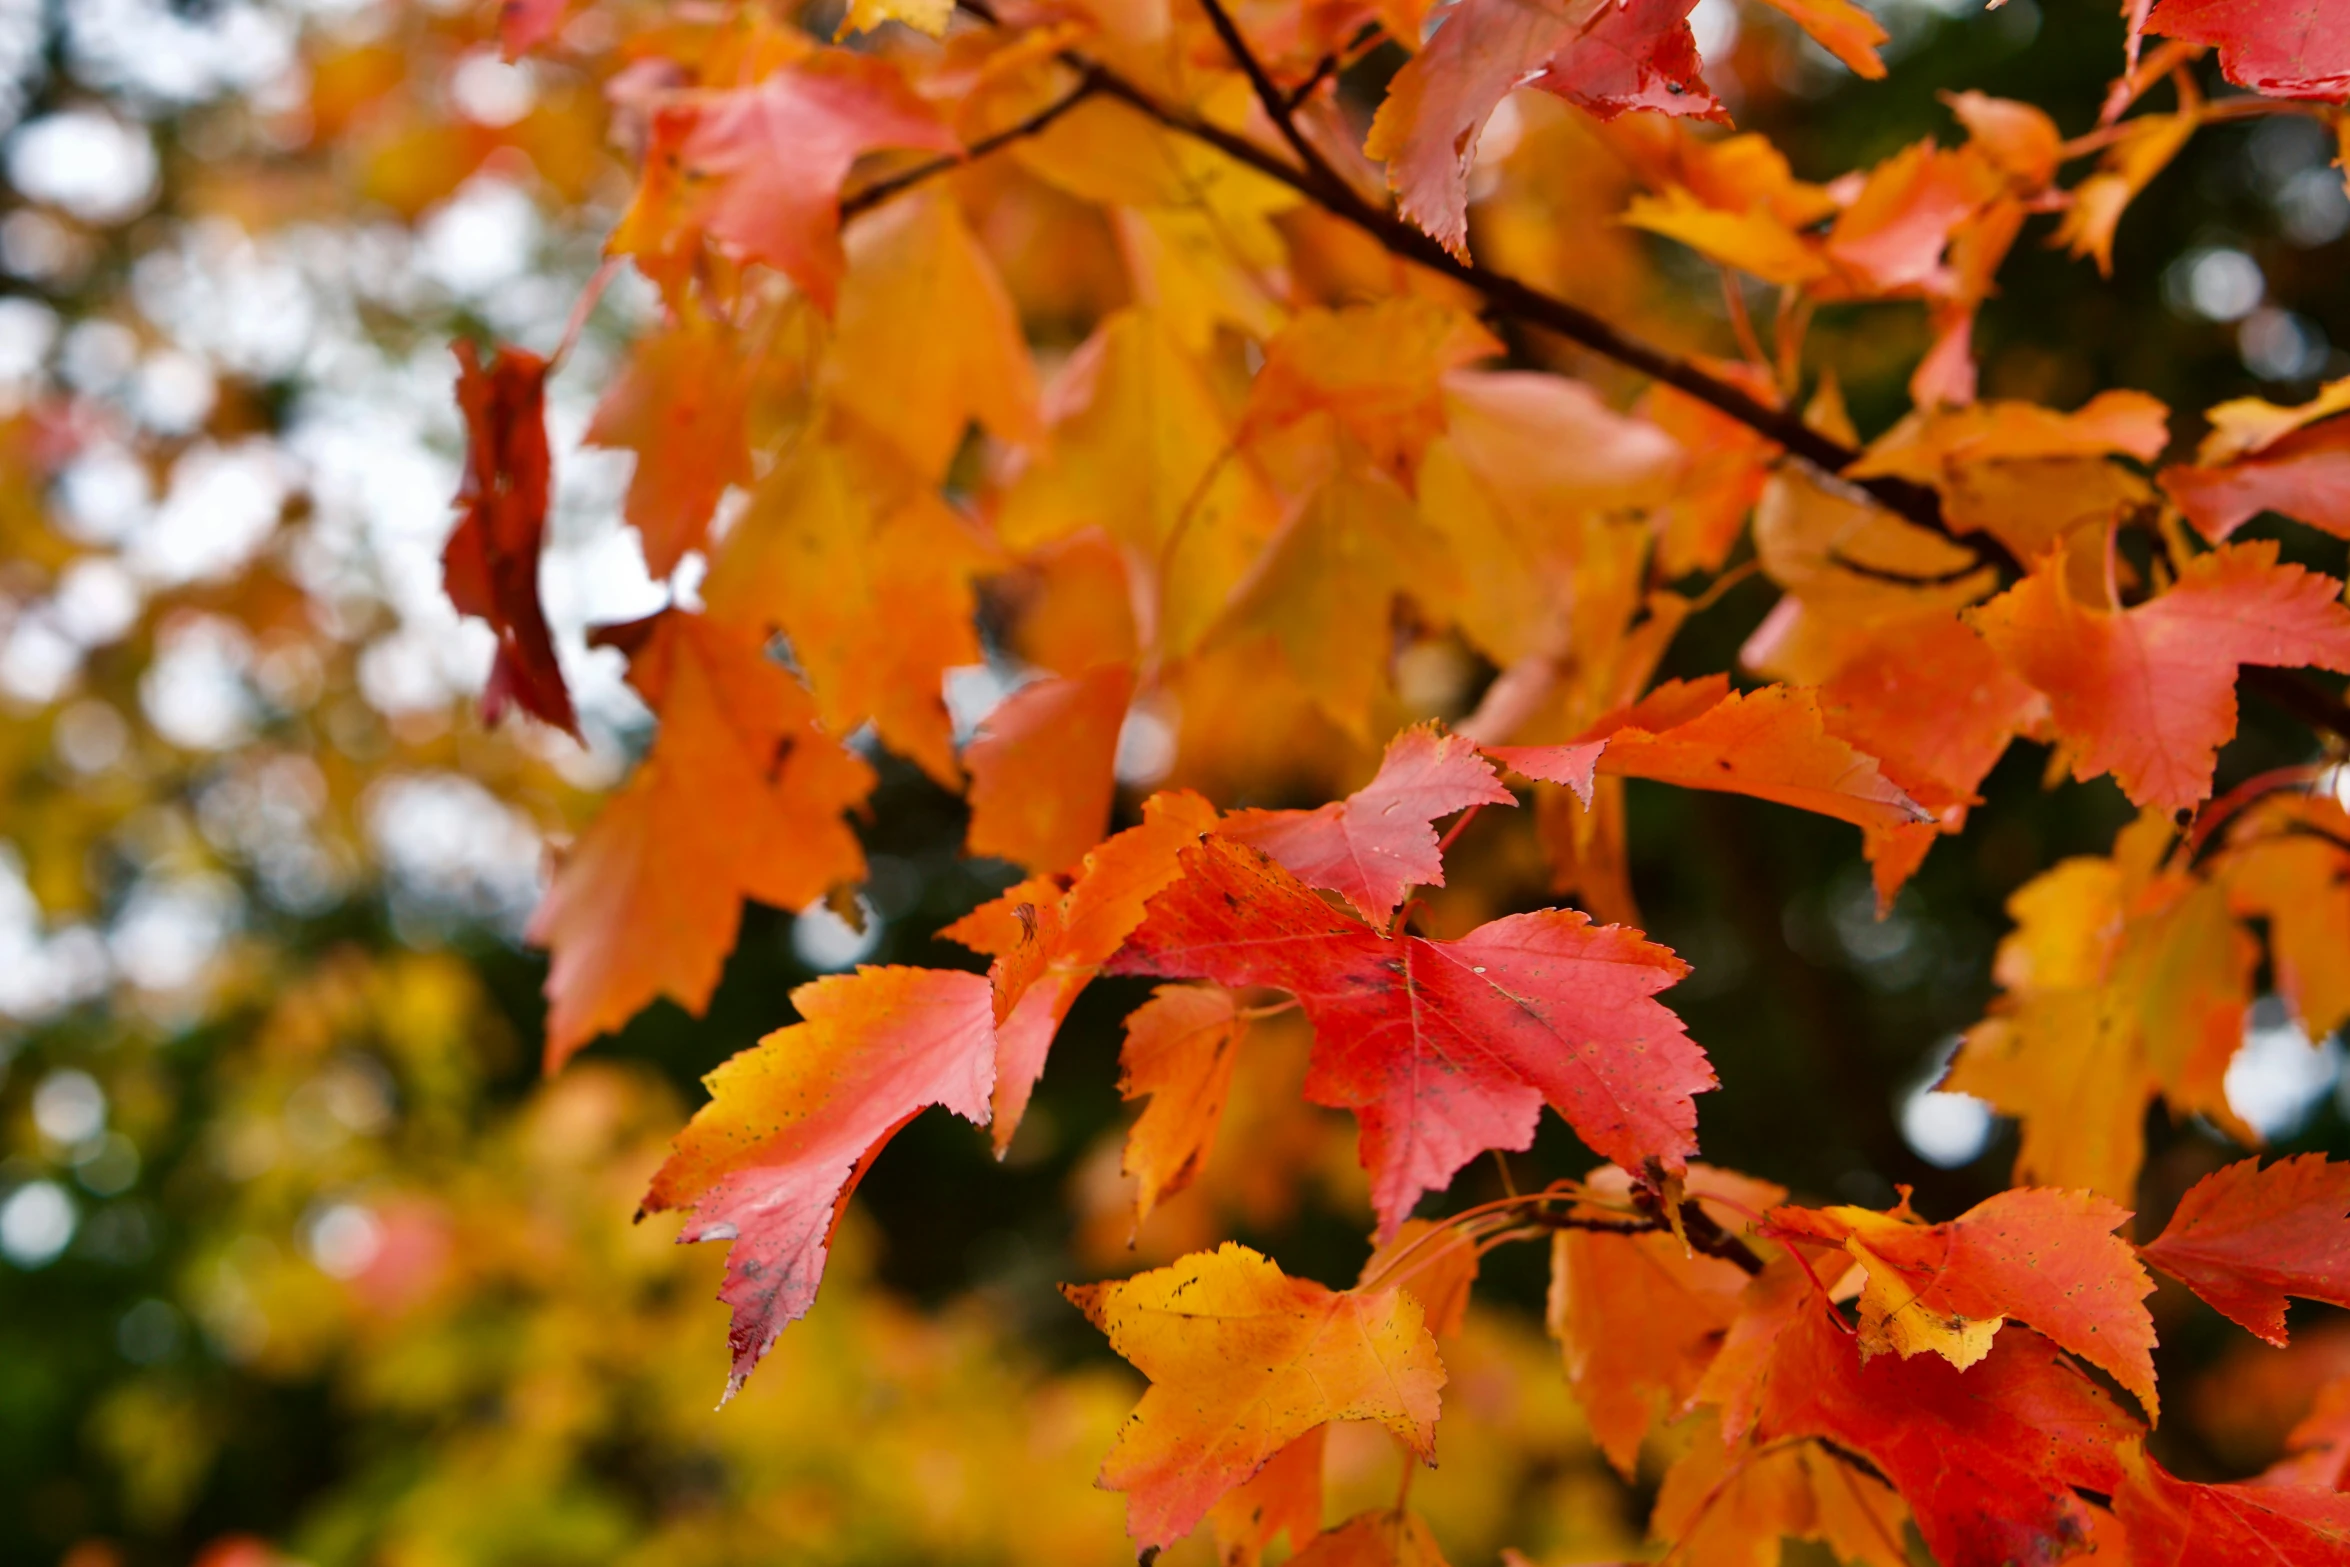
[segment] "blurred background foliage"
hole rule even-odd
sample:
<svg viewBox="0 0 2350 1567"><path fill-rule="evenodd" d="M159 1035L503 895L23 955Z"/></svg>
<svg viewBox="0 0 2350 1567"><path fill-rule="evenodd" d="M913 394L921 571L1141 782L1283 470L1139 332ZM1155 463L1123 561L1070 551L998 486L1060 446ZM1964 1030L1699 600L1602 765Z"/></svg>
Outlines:
<svg viewBox="0 0 2350 1567"><path fill-rule="evenodd" d="M931 934L1010 878L959 856L961 806L886 759L862 918L755 910L706 1019L658 1005L553 1084L537 1077L541 962L516 937L538 885L541 833L579 822L643 739L643 714L578 631L661 603L617 517L626 464L577 443L613 353L650 315L648 295L616 288L553 390L561 482L545 582L591 742L481 730L469 707L489 646L442 601L437 568L458 450L446 340L465 332L552 343L628 187L595 84L554 63L502 65L474 0L0 0L0 1157L0 1562L114 1564L1053 1561L1121 1559L1120 1504L1087 1483L1136 1385L1051 1289L1236 1236L1329 1283L1350 1280L1369 1248L1349 1126L1297 1100L1304 1036L1269 1026L1245 1063L1217 1160L1128 1247L1115 1026L1142 988L1105 981L1082 1002L1009 1159L942 1116L912 1125L867 1180L818 1309L724 1413L719 1256L626 1221L701 1072L788 1018L793 985L859 959L971 964ZM1633 880L1650 930L1696 965L1672 996L1725 1082L1702 1106L1707 1156L1817 1197L1882 1204L1902 1182L1945 1215L2002 1186L2013 1139L1973 1102L1923 1092L1956 1031L1982 1014L2005 897L2064 853L2102 852L2129 812L2110 782L2049 788L2022 746L1986 786L1991 803L1880 922L1849 830L1744 799L1631 785ZM2350 369L2350 202L2317 126L2283 118L2204 131L2124 219L2112 281L2026 238L1980 328L1987 392L2070 405L2105 386L2142 387L2186 410L2250 391L2288 402ZM1936 93L1965 86L2034 101L2083 131L2120 57L2109 0L1884 0L1892 77L1865 85L1770 16L1707 0L1697 15L1716 88L1817 180L1954 130ZM1598 1463L1539 1331L1540 1257L1497 1255L1452 1365L1438 1469L1414 1494L1456 1559L1587 1560L1637 1551L1647 1499ZM1477 213L1489 257L1680 347L1730 351L1719 277L1610 221L1629 176L1548 100L1497 124L1486 158L1524 161L1535 196ZM2166 1386L2186 1388L2160 1440L2182 1473L2241 1474L2267 1461L2317 1383L2350 1369L2350 1325L2304 1305L2289 1353L2249 1346L2168 1285L2156 1300ZM2303 1040L2265 1003L2230 1091L2281 1146L2350 1153L2335 1043ZM985 237L1042 344L1064 346L1125 287L1112 251L1041 227ZM1896 418L1926 329L1914 305L1824 311L1812 341L1867 434ZM1481 819L1431 919L1446 930L1548 899L1530 811ZM1275 804L1363 771L1369 759L1321 738L1308 766L1209 756L1197 781ZM1767 604L1751 583L1693 622L1667 673L1724 668ZM2146 1205L2158 1211L2226 1154L2216 1137L2157 1118ZM1388 1494L1397 1456L1381 1437L1334 1447L1334 1517ZM1407 702L1456 714L1473 692L1458 649L1433 645L1397 676ZM2253 707L2219 784L2300 755L2307 739ZM1517 1170L1521 1183L1580 1172L1590 1160L1555 1121ZM1630 388L1556 343L1518 341L1515 354ZM1500 1177L1476 1170L1448 1200L1474 1202ZM1392 58L1349 81L1368 103Z"/></svg>

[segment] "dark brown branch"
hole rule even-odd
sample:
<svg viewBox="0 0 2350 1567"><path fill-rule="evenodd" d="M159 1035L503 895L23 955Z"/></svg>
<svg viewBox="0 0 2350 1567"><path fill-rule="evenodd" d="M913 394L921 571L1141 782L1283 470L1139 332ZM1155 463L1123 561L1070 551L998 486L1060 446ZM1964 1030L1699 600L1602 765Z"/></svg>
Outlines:
<svg viewBox="0 0 2350 1567"><path fill-rule="evenodd" d="M1694 1198L1681 1198L1677 1212L1679 1231L1692 1250L1730 1262L1752 1276L1762 1272L1766 1263L1744 1240L1723 1228ZM1666 1178L1659 1162L1651 1158L1631 1189L1633 1203L1662 1228L1668 1224L1662 1193Z"/></svg>
<svg viewBox="0 0 2350 1567"><path fill-rule="evenodd" d="M1101 89L1096 70L1081 66L1081 80L1071 92L1014 125L970 143L961 154L938 157L875 182L842 199L839 210L842 223L931 178L950 171L1013 142L1038 134Z"/></svg>
<svg viewBox="0 0 2350 1567"><path fill-rule="evenodd" d="M1213 26L1246 73L1283 136L1307 163L1303 170L1241 136L1160 101L1115 72L1071 50L1060 57L1085 75L1088 89L1118 100L1170 129L1199 140L1308 198L1363 231L1390 253L1453 279L1479 294L1493 312L1558 335L1701 401L1756 431L1815 467L1839 476L1861 456L1857 450L1813 428L1795 411L1772 406L1670 353L1623 332L1605 319L1509 276L1453 255L1418 227L1361 197L1304 141L1285 102L1217 0L1202 0ZM1958 541L2004 572L2022 574L2022 563L1997 540L1981 535L1957 538L1942 516L1939 498L1931 488L1896 478L1880 476L1849 482L1895 515ZM2248 667L2242 683L2265 700L2312 727L2350 740L2350 704L2295 672ZM963 9L992 23L998 19L988 0L958 0Z"/></svg>
<svg viewBox="0 0 2350 1567"><path fill-rule="evenodd" d="M1273 81L1220 0L1198 1L1228 53L1246 76L1262 108L1299 161L1314 188L1312 193L1327 203L1332 193L1346 189L1344 180L1302 133L1294 120L1294 106Z"/></svg>
<svg viewBox="0 0 2350 1567"><path fill-rule="evenodd" d="M2350 739L2350 709L2342 700L2297 671L2251 665L2241 671L2241 685L2296 720L2345 739Z"/></svg>
<svg viewBox="0 0 2350 1567"><path fill-rule="evenodd" d="M1738 1237L1725 1230L1693 1200L1684 1200L1682 1207L1682 1231L1692 1249L1733 1263L1748 1274L1760 1273L1765 1263ZM1577 1231L1630 1236L1669 1233L1670 1227L1661 1216L1624 1219L1585 1217L1536 1209L1526 1214L1521 1222L1550 1231ZM1655 1206L1652 1199L1643 1206Z"/></svg>
<svg viewBox="0 0 2350 1567"><path fill-rule="evenodd" d="M1336 74L1341 67L1340 57L1333 52L1322 57L1308 77L1296 88L1286 95L1285 102L1290 113L1294 114L1324 82Z"/></svg>
<svg viewBox="0 0 2350 1567"><path fill-rule="evenodd" d="M1668 1228L1661 1220L1649 1218L1627 1219L1586 1218L1567 1214L1552 1213L1537 1209L1527 1214L1523 1222L1548 1230L1559 1231L1578 1231L1625 1235L1664 1233Z"/></svg>

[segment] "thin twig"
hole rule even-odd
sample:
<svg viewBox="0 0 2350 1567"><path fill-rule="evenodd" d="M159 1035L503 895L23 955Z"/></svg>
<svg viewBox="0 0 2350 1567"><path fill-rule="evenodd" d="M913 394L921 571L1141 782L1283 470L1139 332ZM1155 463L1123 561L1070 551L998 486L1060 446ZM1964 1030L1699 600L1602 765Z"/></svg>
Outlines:
<svg viewBox="0 0 2350 1567"><path fill-rule="evenodd" d="M1332 53L1323 56L1307 79L1286 96L1285 102L1290 113L1294 114L1324 82L1336 74L1342 65L1338 54Z"/></svg>
<svg viewBox="0 0 2350 1567"><path fill-rule="evenodd" d="M1013 142L1038 134L1100 90L1093 71L1087 70L1074 90L1014 125L970 143L961 154L942 156L875 182L840 201L840 220L844 222L931 178L950 171Z"/></svg>
<svg viewBox="0 0 2350 1567"><path fill-rule="evenodd" d="M621 263L615 256L602 262L588 280L577 297L561 338L548 363L548 372L550 376L563 364L581 336L588 321L605 288Z"/></svg>
<svg viewBox="0 0 2350 1567"><path fill-rule="evenodd" d="M2316 784L2329 767L2327 763L2295 765L2266 771L2247 779L2200 809L2177 850L2177 861L2190 865L2200 854L2215 832L2233 816L2263 796L2286 789L2306 789Z"/></svg>
<svg viewBox="0 0 2350 1567"><path fill-rule="evenodd" d="M1302 133L1294 118L1294 106L1280 90L1248 44L1221 0L1198 0L1201 7L1227 51L1246 76L1262 108L1295 155L1320 193L1345 188L1345 181Z"/></svg>

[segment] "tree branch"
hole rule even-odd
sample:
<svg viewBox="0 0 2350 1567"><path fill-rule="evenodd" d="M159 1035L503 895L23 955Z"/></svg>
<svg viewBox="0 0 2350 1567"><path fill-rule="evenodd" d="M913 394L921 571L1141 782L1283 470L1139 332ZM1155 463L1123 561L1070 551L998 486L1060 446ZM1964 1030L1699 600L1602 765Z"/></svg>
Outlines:
<svg viewBox="0 0 2350 1567"><path fill-rule="evenodd" d="M1087 90L1118 100L1165 127L1198 140L1296 192L1366 233L1387 252L1457 281L1483 298L1491 311L1550 332L1680 391L1753 429L1816 468L1840 477L1862 454L1811 426L1795 410L1773 407L1689 362L1624 332L1603 318L1500 272L1454 256L1432 237L1392 212L1367 202L1312 149L1296 126L1288 104L1251 52L1219 0L1200 0L1209 19L1285 139L1305 162L1303 169L1238 135L1159 99L1111 69L1071 49L1059 57L1085 76ZM1890 512L1971 548L1986 563L2020 575L2024 565L1998 541L1984 535L1957 536L1946 522L1935 490L1906 480L1881 476L1849 482ZM2252 667L2243 671L2244 686L2311 727L2350 740L2350 704L2296 672ZM957 0L964 9L991 23L998 21L990 0Z"/></svg>
<svg viewBox="0 0 2350 1567"><path fill-rule="evenodd" d="M938 157L875 182L842 199L838 212L842 223L923 182L964 165L1013 142L1041 133L1058 119L1101 90L1096 69L1080 65L1080 81L1072 91L1018 123L969 144L961 154Z"/></svg>
<svg viewBox="0 0 2350 1567"><path fill-rule="evenodd" d="M1225 49L1244 72L1262 108L1296 156L1325 203L1332 192L1345 189L1345 181L1309 141L1295 123L1293 103L1272 80L1220 0L1198 0Z"/></svg>

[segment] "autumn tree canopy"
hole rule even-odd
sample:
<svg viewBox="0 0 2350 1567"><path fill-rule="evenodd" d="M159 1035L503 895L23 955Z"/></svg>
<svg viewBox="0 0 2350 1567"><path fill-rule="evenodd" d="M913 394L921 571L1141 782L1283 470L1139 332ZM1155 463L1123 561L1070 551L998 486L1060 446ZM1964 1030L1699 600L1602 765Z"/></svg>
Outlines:
<svg viewBox="0 0 2350 1567"><path fill-rule="evenodd" d="M2260 1072L2333 1072L2350 1006L2350 363L2325 342L2350 218L2350 10L2183 0L1944 20L1841 0L850 0L469 0L271 27L289 74L241 80L232 28L206 88L105 80L77 26L8 155L20 203L0 224L29 356L7 430L11 841L28 909L9 1039L30 1052L0 1244L30 1278L156 1162L186 1241L148 1319L255 1379L319 1377L435 1454L263 1517L208 1498L235 1402L184 1371L123 1384L86 1427L125 1476L117 1511L40 1489L46 1559L352 1560L1101 1559L1106 1541L1234 1564L1649 1558L1743 1567L1800 1540L1849 1563L2350 1563L2350 1162L2343 1112L2261 1100ZM2207 147L2286 168L2312 314L2232 244L2145 253ZM441 395L455 505L385 453L398 385ZM2007 28L1984 79L1926 79L1900 32ZM2262 394L2181 372L2176 317L2223 324ZM1010 1210L1029 1228L987 1276L942 1258ZM118 214L87 193L141 152L141 187ZM1890 95L1920 131L1839 133ZM644 1063L705 1083L689 1112Z"/></svg>

